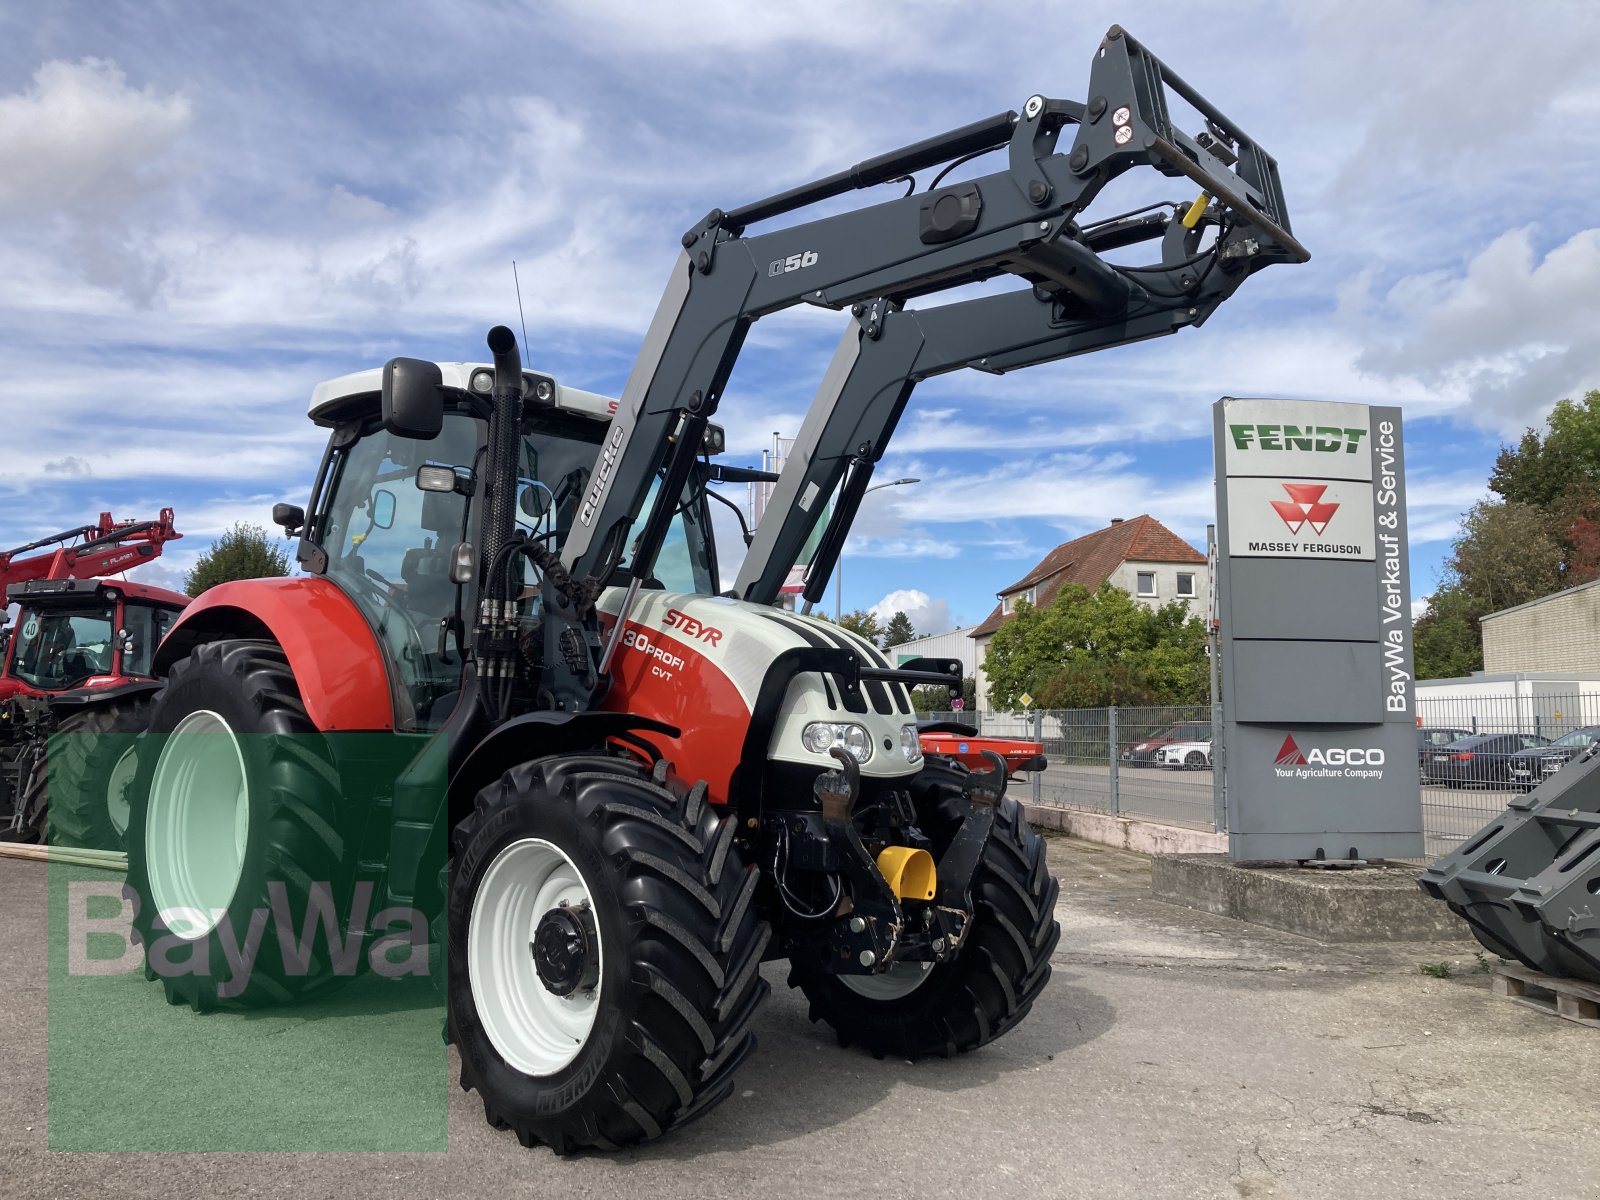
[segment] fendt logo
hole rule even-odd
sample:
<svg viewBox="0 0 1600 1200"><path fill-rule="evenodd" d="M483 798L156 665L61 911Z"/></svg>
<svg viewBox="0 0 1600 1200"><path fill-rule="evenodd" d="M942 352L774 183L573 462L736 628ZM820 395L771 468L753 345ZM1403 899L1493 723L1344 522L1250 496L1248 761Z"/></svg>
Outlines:
<svg viewBox="0 0 1600 1200"><path fill-rule="evenodd" d="M1307 426L1269 424L1229 424L1228 428L1235 448L1239 450L1295 450L1319 453L1358 453L1360 440L1368 434L1368 429L1351 427Z"/></svg>
<svg viewBox="0 0 1600 1200"><path fill-rule="evenodd" d="M1327 484L1301 484L1283 483L1282 486L1291 499L1271 501L1272 507L1293 534L1298 535L1304 525L1309 524L1317 536L1321 537L1340 505L1333 502L1324 502L1321 498L1327 490Z"/></svg>
<svg viewBox="0 0 1600 1200"><path fill-rule="evenodd" d="M664 625L680 630L685 636L703 641L710 646L718 646L724 634L719 628L710 626L676 609L669 609L664 618Z"/></svg>
<svg viewBox="0 0 1600 1200"><path fill-rule="evenodd" d="M1386 754L1382 747L1344 747L1316 748L1302 752L1292 734L1286 736L1276 755L1274 765L1280 775L1307 778L1328 776L1363 777L1381 777ZM1307 768L1299 771L1292 771L1287 768Z"/></svg>

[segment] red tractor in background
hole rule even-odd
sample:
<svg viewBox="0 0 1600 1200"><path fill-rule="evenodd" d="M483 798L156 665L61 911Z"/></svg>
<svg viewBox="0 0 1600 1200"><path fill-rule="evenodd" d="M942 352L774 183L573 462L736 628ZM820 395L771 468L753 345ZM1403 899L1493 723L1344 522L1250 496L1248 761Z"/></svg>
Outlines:
<svg viewBox="0 0 1600 1200"><path fill-rule="evenodd" d="M131 776L130 736L144 729L152 693L160 687L151 665L155 648L190 598L166 589L106 576L127 571L161 556L165 543L181 536L174 527L173 510L166 507L155 521L116 521L103 512L98 523L58 533L0 553L0 589L19 612L0 642L0 837L100 849L120 849L127 822L126 788ZM63 737L54 761L47 759L47 744L52 734L122 734L126 737ZM48 804L51 775L57 780L55 804Z"/></svg>

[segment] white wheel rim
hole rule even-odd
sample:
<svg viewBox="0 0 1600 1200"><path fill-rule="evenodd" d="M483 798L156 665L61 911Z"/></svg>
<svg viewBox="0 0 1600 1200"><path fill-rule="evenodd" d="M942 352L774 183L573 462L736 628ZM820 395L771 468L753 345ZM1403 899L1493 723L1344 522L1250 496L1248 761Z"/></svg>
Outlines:
<svg viewBox="0 0 1600 1200"><path fill-rule="evenodd" d="M580 871L563 850L539 838L525 838L503 848L484 873L472 902L467 934L468 976L474 1005L489 1040L506 1063L527 1076L544 1077L562 1070L578 1056L593 1029L603 989L603 942L596 913L596 952L601 979L591 991L580 989L565 997L554 995L539 978L530 948L541 918L564 903L573 907L594 901Z"/></svg>
<svg viewBox="0 0 1600 1200"><path fill-rule="evenodd" d="M199 710L184 717L165 741L152 780L146 817L145 844L151 897L168 931L190 941L206 936L220 922L234 897L241 876L248 833L248 780L240 744L225 720L212 710Z"/></svg>
<svg viewBox="0 0 1600 1200"><path fill-rule="evenodd" d="M106 806L109 819L118 836L125 835L129 821L130 805L127 792L136 770L138 759L131 745L119 758L111 771L107 785Z"/></svg>
<svg viewBox="0 0 1600 1200"><path fill-rule="evenodd" d="M843 975L837 976L847 988L868 999L881 1002L897 1000L917 990L931 974L932 963L918 962L893 963L885 972L874 975Z"/></svg>

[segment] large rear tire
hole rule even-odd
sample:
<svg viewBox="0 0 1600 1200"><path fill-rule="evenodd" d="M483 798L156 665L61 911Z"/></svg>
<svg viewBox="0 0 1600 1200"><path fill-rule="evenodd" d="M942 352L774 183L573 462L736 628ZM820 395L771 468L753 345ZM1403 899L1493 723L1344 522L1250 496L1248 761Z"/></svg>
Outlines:
<svg viewBox="0 0 1600 1200"><path fill-rule="evenodd" d="M462 1060L461 1085L480 1091L489 1123L513 1129L525 1147L541 1141L562 1155L587 1146L608 1149L649 1140L704 1113L732 1092L734 1071L756 1045L750 1023L768 989L758 970L771 931L752 903L759 875L744 865L733 842L734 823L705 804L703 784L678 795L626 761L596 756L562 756L517 767L477 796L475 811L455 831L448 904L450 1029Z"/></svg>
<svg viewBox="0 0 1600 1200"><path fill-rule="evenodd" d="M170 1002L198 1009L254 1007L311 996L354 974L364 943L359 927L340 937L350 910L354 855L339 832L340 780L323 737L310 722L285 654L274 642L227 639L202 645L175 665L151 715L150 733L140 748L129 823L127 893L134 901L133 935L146 949L146 976L160 979ZM252 941L259 949L247 970L231 964ZM309 907L322 912L304 937Z"/></svg>
<svg viewBox="0 0 1600 1200"><path fill-rule="evenodd" d="M130 791L136 764L133 736L146 729L153 705L147 695L126 702L110 704L66 717L53 733L51 745L58 751L47 759L46 769L35 771L26 800L29 812L44 812L50 845L112 850L122 850L130 816Z"/></svg>
<svg viewBox="0 0 1600 1200"><path fill-rule="evenodd" d="M806 965L794 964L788 982L809 998L811 1020L830 1024L842 1046L857 1042L878 1058L889 1055L913 1059L938 1054L946 1057L980 1047L1012 1029L1027 1015L1051 975L1050 957L1061 932L1053 914L1060 886L1046 868L1044 840L1027 825L1018 802L1003 796L997 806L992 830L971 885L975 917L965 944L954 960L925 970L920 963L899 964L876 976L840 976ZM962 790L963 772L942 763L930 763L912 784L920 827L934 840L936 856L944 852L965 817L967 803Z"/></svg>

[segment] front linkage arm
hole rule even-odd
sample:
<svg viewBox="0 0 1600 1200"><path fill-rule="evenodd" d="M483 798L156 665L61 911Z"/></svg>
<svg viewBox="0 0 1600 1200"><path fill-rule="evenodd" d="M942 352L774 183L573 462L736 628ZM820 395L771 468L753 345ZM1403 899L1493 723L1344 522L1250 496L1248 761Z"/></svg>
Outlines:
<svg viewBox="0 0 1600 1200"><path fill-rule="evenodd" d="M899 384L884 370L869 398L888 390L894 398L864 426L879 429L856 459L875 461L915 378L969 364L998 371L1172 331L1176 324L1196 323L1247 275L1271 263L1309 257L1290 232L1274 160L1123 30L1113 26L1093 65L1087 104L1032 97L1021 114L1002 114L730 212L714 210L683 238L684 247L626 386L561 557L574 576L603 583L626 554L632 592L648 579L675 508L750 325L760 317L802 303L838 309L859 305L864 337L898 347ZM750 237L743 228L820 200L1009 144L1008 167L980 178ZM1205 192L1182 221L1118 223L1086 230L1077 219L1109 181L1138 165L1197 181ZM1009 272L1033 286L981 308L964 305L937 331L911 331L931 315L901 310L914 298ZM1099 257L1102 250L1153 235L1163 238L1163 262L1150 271L1116 268ZM1179 94L1206 117L1207 131L1192 137L1172 127L1165 91ZM662 482L630 551L626 544L652 484ZM993 341L1009 319L1035 330L1020 341ZM1217 244L1205 255L1195 254L1204 224L1218 225ZM738 591L755 597L768 587L761 581L742 571ZM841 396L850 373L837 356L829 376ZM846 485L845 504L865 490L864 472ZM619 619L600 659L604 672L624 621ZM1070 151L1056 148L1069 125L1077 130Z"/></svg>

